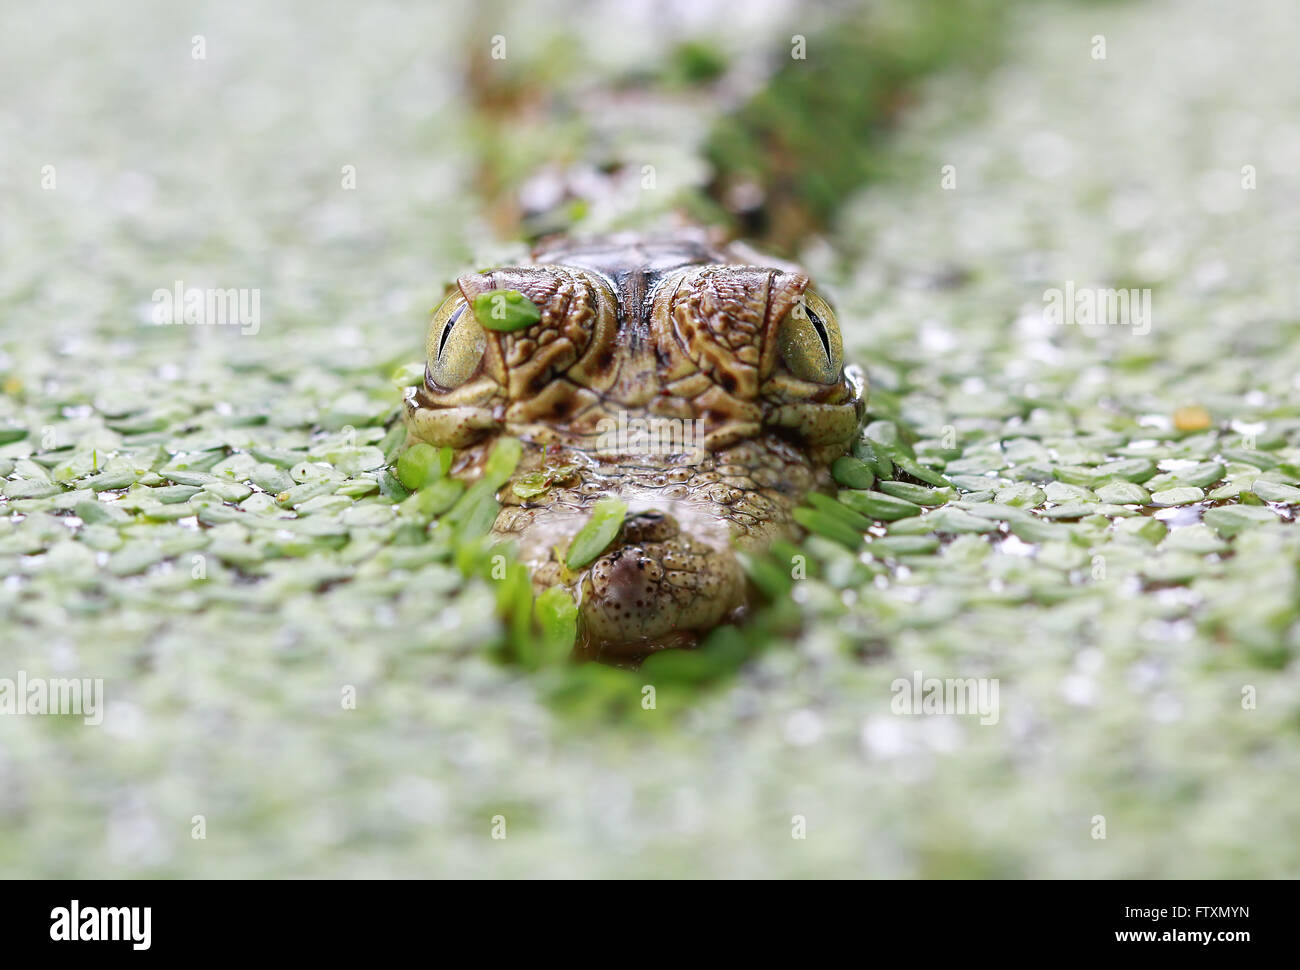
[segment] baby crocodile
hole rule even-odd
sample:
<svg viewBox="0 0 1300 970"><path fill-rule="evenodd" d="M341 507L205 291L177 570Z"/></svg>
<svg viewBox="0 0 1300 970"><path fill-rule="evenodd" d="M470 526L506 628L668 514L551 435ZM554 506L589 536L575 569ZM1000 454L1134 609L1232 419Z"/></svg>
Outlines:
<svg viewBox="0 0 1300 970"><path fill-rule="evenodd" d="M406 396L406 423L413 438L458 449L454 474L475 479L498 436L518 437L525 451L513 478L497 493L502 506L492 531L515 542L537 590L563 583L579 601L580 650L605 659L636 657L667 647L692 646L710 627L742 616L748 588L734 549L760 550L775 539L799 535L791 513L810 490L829 487L828 466L858 435L865 410L865 380L860 368L844 366L841 335L833 312L802 271L737 245L719 246L697 231L663 236L618 235L585 242L542 243L529 264L464 275L431 320L425 382ZM629 508L621 530L595 561L578 570L565 567L565 551L602 496L619 496ZM494 291L522 292L540 311L540 319L523 329L485 328L478 319Z"/></svg>

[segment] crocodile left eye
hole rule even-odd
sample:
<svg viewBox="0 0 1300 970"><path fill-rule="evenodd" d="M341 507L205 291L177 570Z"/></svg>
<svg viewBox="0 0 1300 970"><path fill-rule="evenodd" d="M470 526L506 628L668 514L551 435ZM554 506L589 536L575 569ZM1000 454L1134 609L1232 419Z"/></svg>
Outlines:
<svg viewBox="0 0 1300 970"><path fill-rule="evenodd" d="M486 335L474 314L470 312L463 296L455 294L441 305L435 313L431 322L428 337L426 370L429 380L439 388L450 390L465 384L475 373L486 349Z"/></svg>
<svg viewBox="0 0 1300 970"><path fill-rule="evenodd" d="M833 312L824 299L808 290L784 318L778 331L778 343L781 357L793 375L799 379L820 384L832 384L839 380L843 366L842 338Z"/></svg>

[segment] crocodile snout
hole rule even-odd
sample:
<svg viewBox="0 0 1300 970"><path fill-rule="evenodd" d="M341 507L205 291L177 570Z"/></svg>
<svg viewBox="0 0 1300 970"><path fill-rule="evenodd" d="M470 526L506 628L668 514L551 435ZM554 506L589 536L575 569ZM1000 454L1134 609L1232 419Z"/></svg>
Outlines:
<svg viewBox="0 0 1300 970"><path fill-rule="evenodd" d="M685 533L673 516L653 509L629 516L614 544L592 566L581 583L581 627L587 650L596 654L637 655L664 648L692 645L703 632L721 623L744 605L745 583L741 566L729 548L717 548Z"/></svg>

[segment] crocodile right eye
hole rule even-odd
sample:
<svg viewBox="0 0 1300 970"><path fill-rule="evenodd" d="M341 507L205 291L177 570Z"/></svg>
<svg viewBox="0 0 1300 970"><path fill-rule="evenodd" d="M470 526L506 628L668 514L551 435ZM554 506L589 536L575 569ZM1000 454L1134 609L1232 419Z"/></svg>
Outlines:
<svg viewBox="0 0 1300 970"><path fill-rule="evenodd" d="M430 325L428 336L426 372L428 380L439 389L450 390L465 384L476 372L486 350L486 334L473 313L467 311L468 307L463 295L456 293L445 301L435 312Z"/></svg>

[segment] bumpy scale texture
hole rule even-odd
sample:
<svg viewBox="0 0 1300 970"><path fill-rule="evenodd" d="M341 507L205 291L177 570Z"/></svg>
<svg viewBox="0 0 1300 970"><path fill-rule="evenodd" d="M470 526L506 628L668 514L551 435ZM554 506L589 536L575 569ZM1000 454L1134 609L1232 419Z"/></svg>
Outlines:
<svg viewBox="0 0 1300 970"><path fill-rule="evenodd" d="M516 542L538 588L566 584L579 596L583 648L595 655L629 656L694 643L700 633L744 611L747 585L733 549L757 548L798 533L791 512L809 491L829 486L828 463L846 450L858 432L865 409L865 383L857 367L841 371L830 385L797 379L782 360L776 335L809 286L807 275L738 246L715 247L700 233L661 238L611 237L584 245L561 243L534 252L534 264L462 276L457 285L466 301L495 290L519 290L540 308L540 321L516 332L489 331L480 367L467 382L451 390L429 381L407 394L406 419L413 438L459 448L454 474L476 478L497 437L510 435L524 442L524 455L512 479L498 493L503 506L493 532ZM599 497L617 494L630 510L620 534L596 561L579 571L565 568L564 551ZM551 483L544 493L520 498L513 483L541 474ZM432 353L441 335L429 334Z"/></svg>

